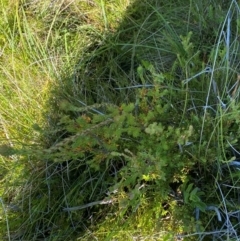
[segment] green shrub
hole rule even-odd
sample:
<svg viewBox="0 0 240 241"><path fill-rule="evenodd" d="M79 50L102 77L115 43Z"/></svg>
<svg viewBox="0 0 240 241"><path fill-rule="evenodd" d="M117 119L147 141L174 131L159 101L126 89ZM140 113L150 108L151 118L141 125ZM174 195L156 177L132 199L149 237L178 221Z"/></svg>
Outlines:
<svg viewBox="0 0 240 241"><path fill-rule="evenodd" d="M182 0L160 4L156 1L136 1L116 33L102 36L87 49L71 80L59 85L61 90L53 91L54 95L51 100L57 110L52 113L54 126L51 133L34 125L35 130L45 137L51 136L50 144L28 146L24 145L22 149L14 149L4 146L0 150L3 155L19 155L22 161L31 160L24 171L31 174L31 179L20 190L21 195L17 196L15 200L22 211L19 215L23 221L13 239L34 240L41 238L52 240L74 239L76 235L91 240L95 234L101 240L130 239L134 236L146 236L153 240L173 239L178 233L185 236L186 240L194 240L197 234L211 231L213 227L220 231L223 224L217 220L219 212L224 213L226 219L237 201L238 193L232 190L239 184L239 176L231 166L235 157L231 150L239 146L239 88L237 55L238 45L235 40L231 45L225 44L223 28L230 28L219 16L225 16L225 6L221 6L213 1L209 6L209 1L197 1L196 6L190 1L185 2L190 15L186 15ZM207 29L209 21L212 25L211 32ZM154 232L162 234L154 238ZM94 234L87 229L97 230ZM235 56L231 61L228 56ZM209 7L208 15L204 17ZM200 37L205 40L199 42Z"/></svg>
<svg viewBox="0 0 240 241"><path fill-rule="evenodd" d="M134 103L123 104L119 106L108 104L98 104L81 108L64 101L62 102L60 108L65 112L58 125L70 134L57 144L47 149L38 150L32 149L14 150L20 154L29 154L36 157L39 155L49 163L47 170L53 172L49 181L53 179L54 183L48 183L43 175L46 170L42 170L42 174L37 178L43 178L43 183L37 188L31 202L33 206L39 196L49 198L45 192L50 189L54 196L58 201L58 207L52 203L51 210L56 210L64 218L63 210L74 213L70 214L72 223L86 215L85 209L90 208L98 204L103 204L107 205L112 203L119 207L114 211L121 217L130 216L146 204L146 200L150 200L157 194L159 205L159 217L174 214L181 218L175 209L182 210L173 203L185 204L188 210L182 209L183 213L189 212L189 220L193 219L192 212L197 208L204 212L208 203L206 203L214 185L214 181L209 181L210 173L217 167L216 160L219 166L225 159L225 151L221 147L227 148L227 142L230 133L232 140L238 136L239 128L232 130L236 122L234 112L227 110L225 115L218 116L208 112L196 114L191 111L186 111L191 108L191 103L186 97L189 91L185 89L172 88L169 84L169 80L160 73L156 72L151 64L143 61L143 66L139 66L139 74L144 76L145 70L152 79L151 87L143 87L137 90L136 99ZM68 183L63 201L61 199L62 192L54 188L62 182L60 177L54 178L53 168L61 169ZM58 226L62 222L61 218L53 223ZM194 231L196 227L192 221L193 226L188 231ZM38 212L42 214L43 210L38 205ZM164 203L168 203L169 208L164 208ZM204 132L200 131L204 122ZM75 192L77 186L81 192ZM51 220L47 213L45 218ZM181 189L177 187L184 183ZM195 170L197 177L192 174ZM238 107L232 104L233 109ZM201 179L201 188L198 183ZM186 225L183 230L188 230ZM175 208L171 212L171 206ZM73 118L71 112L75 113ZM175 184L177 188L173 190Z"/></svg>

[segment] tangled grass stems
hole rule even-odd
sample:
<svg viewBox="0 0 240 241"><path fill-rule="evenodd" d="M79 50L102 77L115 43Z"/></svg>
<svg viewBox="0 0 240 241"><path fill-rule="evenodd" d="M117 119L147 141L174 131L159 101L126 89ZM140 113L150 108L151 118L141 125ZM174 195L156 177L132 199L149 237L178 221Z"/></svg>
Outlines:
<svg viewBox="0 0 240 241"><path fill-rule="evenodd" d="M10 234L9 223L7 213L6 208L2 199L1 197L0 200L1 204L5 219L6 223L7 235L8 240L11 241Z"/></svg>
<svg viewBox="0 0 240 241"><path fill-rule="evenodd" d="M212 1L210 7L208 1L170 1L161 4L156 1L136 1L129 6L124 17L114 30L107 33L111 28L111 3L100 0L94 7L95 11L101 15L101 30L96 29L98 16L94 15L85 17L95 27L91 28L76 18L81 8L72 2L58 2L51 11L52 15L46 13L50 10L47 3L42 9L42 15L36 15L43 19L41 33L35 37L28 13L25 8L36 14L36 7L30 3L20 7L21 13L17 15L15 28L10 31L16 39L15 30L20 31L19 39L24 55L28 59L27 66L36 67L35 74L43 68L43 72L60 79L50 94L46 125L49 129L37 128L34 133L47 141L37 148L28 148L32 143L16 150L18 158L24 163L25 171L32 174L23 187L23 195L7 200L12 203L22 200L19 214L24 222L14 226L11 218L8 234L12 240L60 239L105 240L130 240L134 238L149 240L173 239L178 232L186 240L193 240L197 236L201 240L210 235L215 239L221 240L226 236L237 238L239 228L231 219L236 214L229 209L231 200L236 200L237 193L224 189L229 185L238 187L238 178L235 170L229 169L229 173L223 166L234 159L228 148L237 149L239 129L237 120L239 91L236 75L239 68L238 57L239 47L237 40L239 30L235 21L239 15L239 8L236 1L231 1L229 6ZM196 221L192 214L196 207L204 211L205 206L218 208L227 221L219 225L215 220L217 212L206 212L199 221L201 232L196 232ZM15 92L18 98L27 96L26 88L17 82ZM222 190L216 189L217 198L212 195L213 187L222 179ZM20 123L28 129L34 118L30 114L26 118L29 122ZM102 205L98 205L109 196L117 201ZM77 61L78 55L77 46L88 46L81 50L81 59ZM15 116L13 112L7 115L9 120ZM19 230L14 236L9 230ZM11 72L6 71L4 76L10 76ZM66 15L68 9L73 15ZM25 32L30 37L25 39ZM218 230L211 231L212 226ZM221 168L225 174L221 176ZM21 68L14 68L16 72Z"/></svg>

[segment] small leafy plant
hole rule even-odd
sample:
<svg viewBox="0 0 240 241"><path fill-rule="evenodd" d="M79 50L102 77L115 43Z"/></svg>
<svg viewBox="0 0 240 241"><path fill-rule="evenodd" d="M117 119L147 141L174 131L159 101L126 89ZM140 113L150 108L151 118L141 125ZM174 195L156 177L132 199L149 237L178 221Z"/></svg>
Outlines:
<svg viewBox="0 0 240 241"><path fill-rule="evenodd" d="M40 1L35 5L30 1L15 5L17 17L5 18L0 28L7 33L0 35L0 41L6 46L7 62L18 63L23 55L26 63L7 71L3 68L3 88L1 118L5 136L10 144L1 146L0 153L17 166L21 163L21 168L15 168L14 173L21 172L21 180L12 187L12 178L7 182L8 196L2 199L9 223L7 232L12 240L94 240L130 240L134 239L157 240L172 240L179 237L188 240L205 239L205 231L209 231L216 241L239 236L238 188L239 146L239 46L237 39L239 34L239 9L236 2L226 3L204 1L135 1L127 11L122 22L113 23L108 16L117 17L122 15L111 9L121 6L113 1L97 1L44 3ZM47 73L38 77L41 81L56 76L60 87L51 92L50 109L45 116L47 120L41 128L33 124L29 117L36 118L41 111L40 105L31 100L39 96L39 85L34 86L37 72ZM15 128L21 140L16 146L8 137L7 125ZM26 79L25 66L33 72L25 88L21 78ZM61 79L59 69L63 66L69 69ZM36 27L44 29L39 34L35 31ZM13 171L10 167L5 181ZM35 108L25 108L30 102ZM53 122L50 130L44 127ZM35 88L29 96L27 90ZM87 8L86 14L82 12L82 7ZM12 84L18 76L20 81ZM2 115L8 121L2 122ZM19 117L13 122L17 112ZM43 142L37 142L39 136ZM221 230L228 230L223 235ZM99 21L99 15L104 17Z"/></svg>

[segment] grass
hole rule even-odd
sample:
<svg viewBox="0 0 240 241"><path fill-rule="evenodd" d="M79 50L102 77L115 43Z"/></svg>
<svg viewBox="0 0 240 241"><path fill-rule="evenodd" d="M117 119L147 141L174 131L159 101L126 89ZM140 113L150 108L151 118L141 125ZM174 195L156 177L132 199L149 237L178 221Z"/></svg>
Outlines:
<svg viewBox="0 0 240 241"><path fill-rule="evenodd" d="M215 1L170 1L163 3L156 1L106 1L102 0L90 1L1 1L0 41L1 45L0 95L1 147L1 180L0 197L2 209L0 223L1 239L6 240L174 240L178 234L183 240L240 240L238 202L239 176L238 172L239 144L239 2L234 0L223 3ZM148 173L142 172L145 179L134 181L130 177L134 175L135 156L142 158L154 158L141 153L142 134L136 139L133 134L122 133L120 139L116 138L119 129L124 128L116 119L126 117L130 127L135 127L129 118L132 103L143 105L147 95L147 105L153 110L160 101L166 110L159 117L165 126L172 126L177 134L171 137L176 141L166 158L180 161L178 170L163 183L155 177L155 168ZM179 182L172 199L163 189ZM150 91L161 85L167 94L159 96ZM189 126L193 126L194 134L189 134L189 140L181 135L188 132ZM110 157L100 149L106 145L112 152ZM155 148L147 145L150 140L144 144L148 154ZM135 121L142 119L147 126L146 113ZM163 137L171 146L171 140ZM159 102L154 103L154 98L158 98ZM163 147L161 155L166 155ZM75 212L70 209L77 206Z"/></svg>

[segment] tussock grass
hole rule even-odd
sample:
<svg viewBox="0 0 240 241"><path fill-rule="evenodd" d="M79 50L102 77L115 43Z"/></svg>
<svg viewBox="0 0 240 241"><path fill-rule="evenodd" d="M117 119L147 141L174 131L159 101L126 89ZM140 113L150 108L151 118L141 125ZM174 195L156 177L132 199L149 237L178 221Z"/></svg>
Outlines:
<svg viewBox="0 0 240 241"><path fill-rule="evenodd" d="M6 152L6 145L16 148L35 145L42 140L47 143L46 138L55 134L55 130L45 133L41 132L41 128L47 128L52 119L48 114L51 110L47 111L51 89L55 89L62 84L61 77L66 69L73 73L73 65L79 57L83 47L87 46L93 38L98 37L108 28L112 28L117 21L112 21L105 16L108 11L109 5L101 1L91 4L90 2L58 1L53 3L49 1L18 1L10 2L1 0L1 34L0 38L1 44L1 105L0 109L1 117L1 151ZM8 158L1 156L1 176L3 185L1 189L3 214L1 224L2 239L6 237L11 241L23 235L21 231L12 232L21 224L23 215L18 212L9 213L12 210L8 203L14 203L22 210L21 202L27 202L31 208L33 201L30 193L34 183L37 190L40 183L46 179L45 173L49 167L42 164L40 155L36 161L30 157L22 159L22 156L13 155ZM34 239L33 233L38 217L33 223L33 229L28 231L29 235L26 239ZM39 209L46 204L44 200L38 207ZM114 12L120 17L121 11ZM125 7L126 3L124 1L121 6ZM30 177L38 173L32 180ZM27 212L23 211L27 215L33 211ZM115 18L113 14L108 16Z"/></svg>
<svg viewBox="0 0 240 241"><path fill-rule="evenodd" d="M0 23L1 63L0 72L1 84L0 89L1 153L6 155L1 157L1 182L5 184L1 189L1 199L2 211L1 231L3 239L14 240L173 240L178 236L185 240L239 240L238 213L237 209L239 177L237 170L238 166L239 102L239 3L233 0L226 3L215 1L171 1L164 3L157 1L26 1L9 2L1 0L1 13L3 17ZM106 104L118 109L121 104L135 103L140 89L154 88L156 78L163 79L169 94L164 100L171 105L177 116L171 120L175 129L191 123L195 128L199 138L193 143L189 143L189 156L196 161L196 166L189 171L190 175L182 177L183 186L175 191L182 195L179 200L169 199L169 204L164 215L161 200L161 188L154 185L133 212L124 210L123 200L128 194L126 190L114 195L116 181L109 173L109 169L114 173L126 164L124 158L117 165L111 161L106 168L103 163L94 165L89 161L93 155L89 146L85 150L77 145L69 145L65 140L72 140L78 127L79 116L83 116L80 125L91 125L91 115L98 114L94 129L97 133L100 126L104 128L102 120L107 114ZM112 197L109 202L105 201L106 196ZM179 143L179 150L186 148ZM204 193L198 195L198 188ZM83 158L82 153L88 153ZM188 200L187 195L193 199Z"/></svg>

